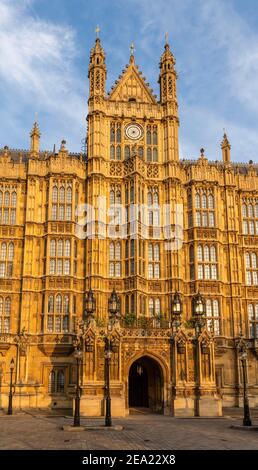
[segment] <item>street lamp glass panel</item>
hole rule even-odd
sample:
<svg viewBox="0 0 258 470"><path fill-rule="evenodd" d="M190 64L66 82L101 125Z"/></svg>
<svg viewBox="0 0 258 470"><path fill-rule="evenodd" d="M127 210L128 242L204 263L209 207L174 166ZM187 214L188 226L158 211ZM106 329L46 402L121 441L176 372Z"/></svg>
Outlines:
<svg viewBox="0 0 258 470"><path fill-rule="evenodd" d="M13 370L15 366L14 361L14 359L12 359L10 365L10 369Z"/></svg>
<svg viewBox="0 0 258 470"><path fill-rule="evenodd" d="M204 315L204 302L200 294L198 294L194 301L194 313L196 316L200 316Z"/></svg>
<svg viewBox="0 0 258 470"><path fill-rule="evenodd" d="M92 292L91 288L86 298L86 310L87 314L91 314L95 311L96 305L96 301L94 297L93 290Z"/></svg>
<svg viewBox="0 0 258 470"><path fill-rule="evenodd" d="M116 293L114 289L109 299L108 303L108 307L109 313L115 315L117 313L118 309L118 298Z"/></svg>
<svg viewBox="0 0 258 470"><path fill-rule="evenodd" d="M179 292L176 292L173 299L172 308L173 314L178 315L180 315L182 311L182 305L180 297L178 293Z"/></svg>

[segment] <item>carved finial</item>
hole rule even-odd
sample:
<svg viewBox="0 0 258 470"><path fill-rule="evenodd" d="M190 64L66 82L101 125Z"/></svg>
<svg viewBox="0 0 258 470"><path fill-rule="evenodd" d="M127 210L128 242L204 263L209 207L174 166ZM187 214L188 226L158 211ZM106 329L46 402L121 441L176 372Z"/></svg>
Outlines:
<svg viewBox="0 0 258 470"><path fill-rule="evenodd" d="M135 48L133 41L130 46L130 61L131 63L134 62L134 58Z"/></svg>
<svg viewBox="0 0 258 470"><path fill-rule="evenodd" d="M225 128L223 128L223 133L224 131L223 138L221 145L222 148L226 146L229 146L230 148L230 145L227 135L225 131Z"/></svg>
<svg viewBox="0 0 258 470"><path fill-rule="evenodd" d="M100 28L98 24L95 29L96 37L96 39L99 39Z"/></svg>
<svg viewBox="0 0 258 470"><path fill-rule="evenodd" d="M60 150L65 150L66 140L63 139L61 142L61 145Z"/></svg>
<svg viewBox="0 0 258 470"><path fill-rule="evenodd" d="M35 112L35 121L33 125L33 127L30 134L31 139L31 143L30 148L31 154L36 155L39 153L40 137L41 136L38 124L38 114L39 113Z"/></svg>
<svg viewBox="0 0 258 470"><path fill-rule="evenodd" d="M200 150L201 157L204 157L204 154L205 150L206 149L202 148Z"/></svg>
<svg viewBox="0 0 258 470"><path fill-rule="evenodd" d="M224 132L223 139L221 143L222 154L223 162L226 163L230 163L230 152L231 146L224 128L223 130Z"/></svg>

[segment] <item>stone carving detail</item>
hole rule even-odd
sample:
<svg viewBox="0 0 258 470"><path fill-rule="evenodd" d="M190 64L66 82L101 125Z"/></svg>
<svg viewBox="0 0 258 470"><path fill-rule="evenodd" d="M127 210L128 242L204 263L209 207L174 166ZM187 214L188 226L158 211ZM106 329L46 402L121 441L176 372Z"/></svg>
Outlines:
<svg viewBox="0 0 258 470"><path fill-rule="evenodd" d="M124 165L125 174L128 174L133 172L134 170L134 160L132 159L130 159L126 161Z"/></svg>
<svg viewBox="0 0 258 470"><path fill-rule="evenodd" d="M159 169L158 165L152 164L148 164L147 167L147 177L150 178L158 178L159 176Z"/></svg>
<svg viewBox="0 0 258 470"><path fill-rule="evenodd" d="M111 162L110 165L110 175L113 176L122 176L122 167L121 163L115 162L117 163Z"/></svg>
<svg viewBox="0 0 258 470"><path fill-rule="evenodd" d="M14 341L18 346L19 351L21 356L26 356L27 354L27 349L30 341L29 337L26 332L25 327L24 327L21 332L16 337L15 335Z"/></svg>

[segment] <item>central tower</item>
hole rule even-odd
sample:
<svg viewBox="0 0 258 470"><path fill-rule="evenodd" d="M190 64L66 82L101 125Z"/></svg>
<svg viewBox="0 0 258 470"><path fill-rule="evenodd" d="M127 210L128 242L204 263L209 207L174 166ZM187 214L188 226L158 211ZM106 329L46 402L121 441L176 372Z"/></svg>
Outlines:
<svg viewBox="0 0 258 470"><path fill-rule="evenodd" d="M90 53L89 76L88 151L87 202L94 207L94 219L102 222L95 225L95 236L87 237L86 280L86 289L92 288L97 295L98 315L103 319L106 315L107 300L114 286L119 296L121 305L121 313L137 317L146 316L158 316L168 311L171 292L172 266L172 254L164 252L164 236L157 227L163 220L159 206L177 197L171 186L170 175L174 170L179 159L178 150L178 106L177 102L175 60L167 41L160 62L160 99L155 95L135 62L134 47L131 46L130 60L109 93L105 92L106 73L105 54L98 36ZM171 223L175 223L171 212Z"/></svg>

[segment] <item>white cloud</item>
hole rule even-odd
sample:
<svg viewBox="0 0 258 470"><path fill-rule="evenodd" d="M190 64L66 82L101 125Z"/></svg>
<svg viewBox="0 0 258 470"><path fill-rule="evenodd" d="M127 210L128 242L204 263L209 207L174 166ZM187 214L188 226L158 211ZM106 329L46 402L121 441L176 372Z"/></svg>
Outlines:
<svg viewBox="0 0 258 470"><path fill-rule="evenodd" d="M170 42L176 55L179 78L178 88L180 93L179 110L181 121L181 155L198 156L200 146L206 147L211 159L221 159L219 144L225 126L232 143L232 157L237 160L248 161L250 153L253 159L257 160L258 135L256 131L256 125L258 114L258 34L241 15L241 9L237 9L232 1L222 2L215 0L185 0L184 2L176 0L141 0L139 11L144 31L142 45L145 54L151 58L153 41L156 43L161 41L165 31L169 31ZM146 63L147 73L151 77L151 70ZM181 53L177 55L177 48Z"/></svg>
<svg viewBox="0 0 258 470"><path fill-rule="evenodd" d="M8 94L9 107L8 112L13 112L13 119L17 121L17 115L24 99L26 101L25 106L28 112L32 110L48 114L49 123L55 120L55 130L49 133L46 140L64 137L58 134L58 124L61 131L71 132L74 138L78 139L77 150L80 151L80 139L83 135L83 118L86 106L82 90L82 83L76 76L76 71L73 65L73 61L76 57L75 36L74 31L70 27L53 24L35 17L28 8L32 3L32 1L21 2L16 0L0 0L0 76L2 84ZM20 129L18 133L25 131L20 122Z"/></svg>

